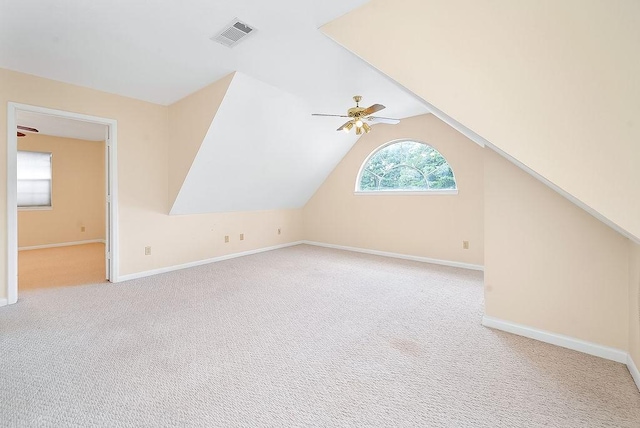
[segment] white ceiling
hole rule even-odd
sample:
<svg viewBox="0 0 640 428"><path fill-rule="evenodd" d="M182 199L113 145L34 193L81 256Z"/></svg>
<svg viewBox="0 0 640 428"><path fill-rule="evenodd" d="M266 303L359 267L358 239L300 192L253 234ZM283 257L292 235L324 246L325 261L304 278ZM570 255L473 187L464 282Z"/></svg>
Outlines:
<svg viewBox="0 0 640 428"><path fill-rule="evenodd" d="M386 78L324 36L318 29L320 25L366 2L366 0L221 0L157 0L153 2L134 0L3 0L0 4L0 67L15 70L165 105L172 103L234 71L239 71L299 96L323 111L341 111L349 105L351 95L363 94L365 104L377 102L388 106L387 115L404 116L422 113L424 109L410 95L398 96L399 88L381 84ZM208 39L231 21L235 16L258 29L257 33L231 50Z"/></svg>
<svg viewBox="0 0 640 428"><path fill-rule="evenodd" d="M353 132L346 134L310 117L309 106L300 98L241 73L236 73L217 112L171 210L171 214L190 214L210 212L264 210L270 209L297 208L303 206L353 144L356 138ZM251 115L244 114L250 104Z"/></svg>
<svg viewBox="0 0 640 428"><path fill-rule="evenodd" d="M27 126L37 129L41 135L48 135L93 141L105 141L106 131L106 125L49 115L17 110L17 125Z"/></svg>
<svg viewBox="0 0 640 428"><path fill-rule="evenodd" d="M171 212L184 213L301 207L308 200L356 140L355 135L335 132L345 119L312 117L311 112L341 114L353 106L352 95L363 95L362 106L378 103L388 106L379 116L403 118L429 112L426 106L411 94L318 31L321 25L363 4L367 0L157 0L153 2L137 0L3 0L0 4L0 66L15 70L165 105L170 104L234 71L239 71L233 85L233 94L218 112ZM236 17L257 29L257 33L230 49L209 39ZM238 176L238 182L229 182L229 174ZM247 105L251 105L251 116L247 118Z"/></svg>

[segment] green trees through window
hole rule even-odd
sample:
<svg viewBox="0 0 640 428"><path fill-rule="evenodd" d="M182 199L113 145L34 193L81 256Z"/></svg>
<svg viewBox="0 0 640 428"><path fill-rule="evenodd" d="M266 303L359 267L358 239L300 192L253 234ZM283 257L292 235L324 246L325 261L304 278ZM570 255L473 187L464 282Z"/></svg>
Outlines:
<svg viewBox="0 0 640 428"><path fill-rule="evenodd" d="M452 169L440 153L427 144L413 141L401 141L386 145L371 155L362 169L359 181L358 191L366 192L387 191L422 191L455 190L457 187Z"/></svg>

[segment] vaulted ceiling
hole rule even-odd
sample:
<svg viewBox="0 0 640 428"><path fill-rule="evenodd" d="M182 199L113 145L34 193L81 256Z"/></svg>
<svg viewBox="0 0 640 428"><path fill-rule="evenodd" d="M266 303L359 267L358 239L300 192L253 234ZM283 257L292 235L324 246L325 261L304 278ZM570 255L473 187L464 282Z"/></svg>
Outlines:
<svg viewBox="0 0 640 428"><path fill-rule="evenodd" d="M302 207L356 140L355 136L335 132L345 119L311 117L312 112L342 114L353 105L352 95L363 95L363 106L380 103L388 107L381 116L404 118L429 112L423 102L318 31L321 25L363 4L365 0L329 0L320 2L309 0L230 0L213 2L205 0L160 0L153 2L114 0L6 0L0 7L0 67L54 79L168 106L171 123L169 201L172 214ZM232 49L209 40L236 17L255 28L255 33ZM179 100L210 96L205 89L235 72L234 78L211 99L193 103Z"/></svg>
<svg viewBox="0 0 640 428"><path fill-rule="evenodd" d="M228 211L243 211L285 208L295 208L303 206L353 144L355 136L336 131L334 126L327 126L326 122L311 117L309 107L302 99L242 73L235 73L232 77L220 83L224 94L202 137L197 136L195 142L198 147L187 161L188 167L177 179L183 181L177 184L178 191L171 209L171 214L187 214ZM173 139L175 144L181 138L177 134ZM192 108L193 104L184 107Z"/></svg>
<svg viewBox="0 0 640 428"><path fill-rule="evenodd" d="M152 4L140 1L6 0L0 7L0 67L7 68L165 105L176 112L177 101L237 71L222 91L223 97L207 111L178 111L182 126L171 124L172 129L187 129L193 120L199 122L198 131L185 138L174 131L169 151L182 161L170 181L169 198L174 213L301 207L355 141L355 137L334 133L341 119L311 118L310 112L340 113L350 106L353 94L364 95L366 102L387 104L385 115L402 118L433 111L469 135L476 136L620 232L635 240L640 240L640 198L636 189L640 180L640 126L636 126L640 108L640 57L635 53L640 42L640 5L633 1L608 2L571 0L530 2L439 0L330 0L319 2L308 0L244 0L211 2L206 0L160 0ZM236 17L257 28L254 36L231 49L208 40Z"/></svg>
<svg viewBox="0 0 640 428"><path fill-rule="evenodd" d="M501 153L625 236L640 242L640 71L640 1L626 0L613 2L573 0L510 1L506 0L372 0L361 7L327 24L322 30L335 40L473 132ZM367 34L367 43L362 43L362 34Z"/></svg>

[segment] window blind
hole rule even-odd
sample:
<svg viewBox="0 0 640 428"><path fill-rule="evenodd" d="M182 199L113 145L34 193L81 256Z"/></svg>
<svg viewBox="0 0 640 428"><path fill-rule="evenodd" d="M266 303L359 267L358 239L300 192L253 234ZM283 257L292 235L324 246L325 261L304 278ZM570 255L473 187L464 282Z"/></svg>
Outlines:
<svg viewBox="0 0 640 428"><path fill-rule="evenodd" d="M17 156L17 203L18 207L51 207L52 171L51 153L24 151L18 151Z"/></svg>

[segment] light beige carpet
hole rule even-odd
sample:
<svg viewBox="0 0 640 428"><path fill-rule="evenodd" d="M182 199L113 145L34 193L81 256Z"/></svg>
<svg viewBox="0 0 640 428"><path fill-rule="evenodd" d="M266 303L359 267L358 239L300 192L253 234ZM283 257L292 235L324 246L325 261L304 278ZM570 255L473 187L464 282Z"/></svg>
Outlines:
<svg viewBox="0 0 640 428"><path fill-rule="evenodd" d="M101 243L86 244L42 249L19 251L18 258L18 283L19 291L40 288L78 285L101 282L105 282L105 244Z"/></svg>
<svg viewBox="0 0 640 428"><path fill-rule="evenodd" d="M640 427L640 395L624 365L482 327L482 273L312 247L299 246L114 285L94 285L23 292L20 303L0 310L0 425L7 427L27 426L74 427L100 426L121 427L147 426L250 427L306 426L369 427L401 426L430 427Z"/></svg>

